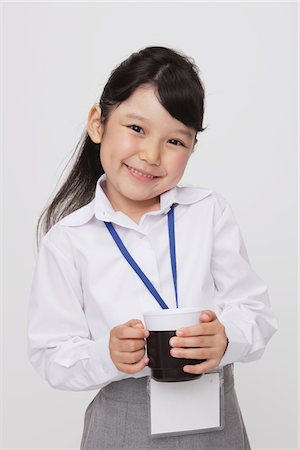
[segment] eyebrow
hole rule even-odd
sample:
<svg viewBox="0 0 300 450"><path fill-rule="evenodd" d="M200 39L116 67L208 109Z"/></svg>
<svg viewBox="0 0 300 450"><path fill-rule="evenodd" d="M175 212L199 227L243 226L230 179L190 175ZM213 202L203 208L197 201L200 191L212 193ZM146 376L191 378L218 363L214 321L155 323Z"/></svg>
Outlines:
<svg viewBox="0 0 300 450"><path fill-rule="evenodd" d="M148 122L150 121L146 118L137 114L133 113L129 113L125 115L126 118L130 118L135 119L146 122ZM173 131L175 132L173 133L179 133L183 134L192 139L194 138L193 133L187 130L183 129L178 129Z"/></svg>

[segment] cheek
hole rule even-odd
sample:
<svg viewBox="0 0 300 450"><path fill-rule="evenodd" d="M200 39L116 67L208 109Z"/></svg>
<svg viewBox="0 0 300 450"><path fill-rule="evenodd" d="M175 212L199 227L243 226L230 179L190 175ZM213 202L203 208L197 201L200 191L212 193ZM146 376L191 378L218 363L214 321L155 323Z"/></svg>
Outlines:
<svg viewBox="0 0 300 450"><path fill-rule="evenodd" d="M188 161L189 157L185 154L179 154L181 155L176 155L176 158L174 158L169 162L168 166L169 169L174 175L181 174L184 170Z"/></svg>
<svg viewBox="0 0 300 450"><path fill-rule="evenodd" d="M107 137L101 144L100 156L101 160L112 163L117 164L122 160L126 158L136 151L136 145L133 143L131 138L127 136L120 136L112 135Z"/></svg>

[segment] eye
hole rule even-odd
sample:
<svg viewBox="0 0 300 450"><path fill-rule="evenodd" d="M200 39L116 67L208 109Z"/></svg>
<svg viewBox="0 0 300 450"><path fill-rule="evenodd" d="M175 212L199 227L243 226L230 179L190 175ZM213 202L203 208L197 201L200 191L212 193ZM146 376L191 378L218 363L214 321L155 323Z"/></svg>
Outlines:
<svg viewBox="0 0 300 450"><path fill-rule="evenodd" d="M170 139L169 142L170 142L176 146L185 146L182 142L176 139Z"/></svg>
<svg viewBox="0 0 300 450"><path fill-rule="evenodd" d="M129 128L130 128L134 131L140 134L140 133L143 129L143 128L137 125L130 125Z"/></svg>

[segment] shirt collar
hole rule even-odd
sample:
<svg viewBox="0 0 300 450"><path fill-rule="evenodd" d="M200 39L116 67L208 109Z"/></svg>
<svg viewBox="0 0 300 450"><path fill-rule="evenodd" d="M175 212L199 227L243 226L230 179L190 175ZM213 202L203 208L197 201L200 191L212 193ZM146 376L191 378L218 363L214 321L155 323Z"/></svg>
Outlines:
<svg viewBox="0 0 300 450"><path fill-rule="evenodd" d="M102 185L106 178L106 174L103 174L98 180L96 185L95 196L91 202L70 214L61 220L60 223L67 226L77 226L85 224L94 217L99 220L104 221L110 221L125 226L130 224L132 228L132 220L123 213L119 211L114 210L103 189ZM211 194L211 190L205 188L189 186L182 186L178 185L160 196L160 210L152 211L146 214L153 215L167 214L169 211L172 204L177 204L186 205L198 202Z"/></svg>

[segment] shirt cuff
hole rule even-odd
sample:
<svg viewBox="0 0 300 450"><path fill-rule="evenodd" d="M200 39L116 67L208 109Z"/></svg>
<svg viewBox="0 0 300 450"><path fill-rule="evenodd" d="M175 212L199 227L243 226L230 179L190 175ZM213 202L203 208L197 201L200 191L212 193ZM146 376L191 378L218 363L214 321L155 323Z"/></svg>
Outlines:
<svg viewBox="0 0 300 450"><path fill-rule="evenodd" d="M76 337L65 343L53 356L48 364L46 378L53 387L69 390L85 390L100 389L111 382L121 379L123 375L116 367L110 357L109 350L109 333L95 341Z"/></svg>
<svg viewBox="0 0 300 450"><path fill-rule="evenodd" d="M108 333L97 340L93 342L89 349L89 358L83 361L83 365L89 374L90 378L95 381L95 384L101 384L101 387L103 387L111 382L122 378L125 375L117 369L112 360L110 356L109 349L109 341L110 337Z"/></svg>
<svg viewBox="0 0 300 450"><path fill-rule="evenodd" d="M226 350L220 362L220 367L239 361L242 361L244 356L249 351L249 345L246 341L245 337L242 331L234 324L230 321L219 317L219 321L222 323L225 328L225 332L228 339L228 345Z"/></svg>

